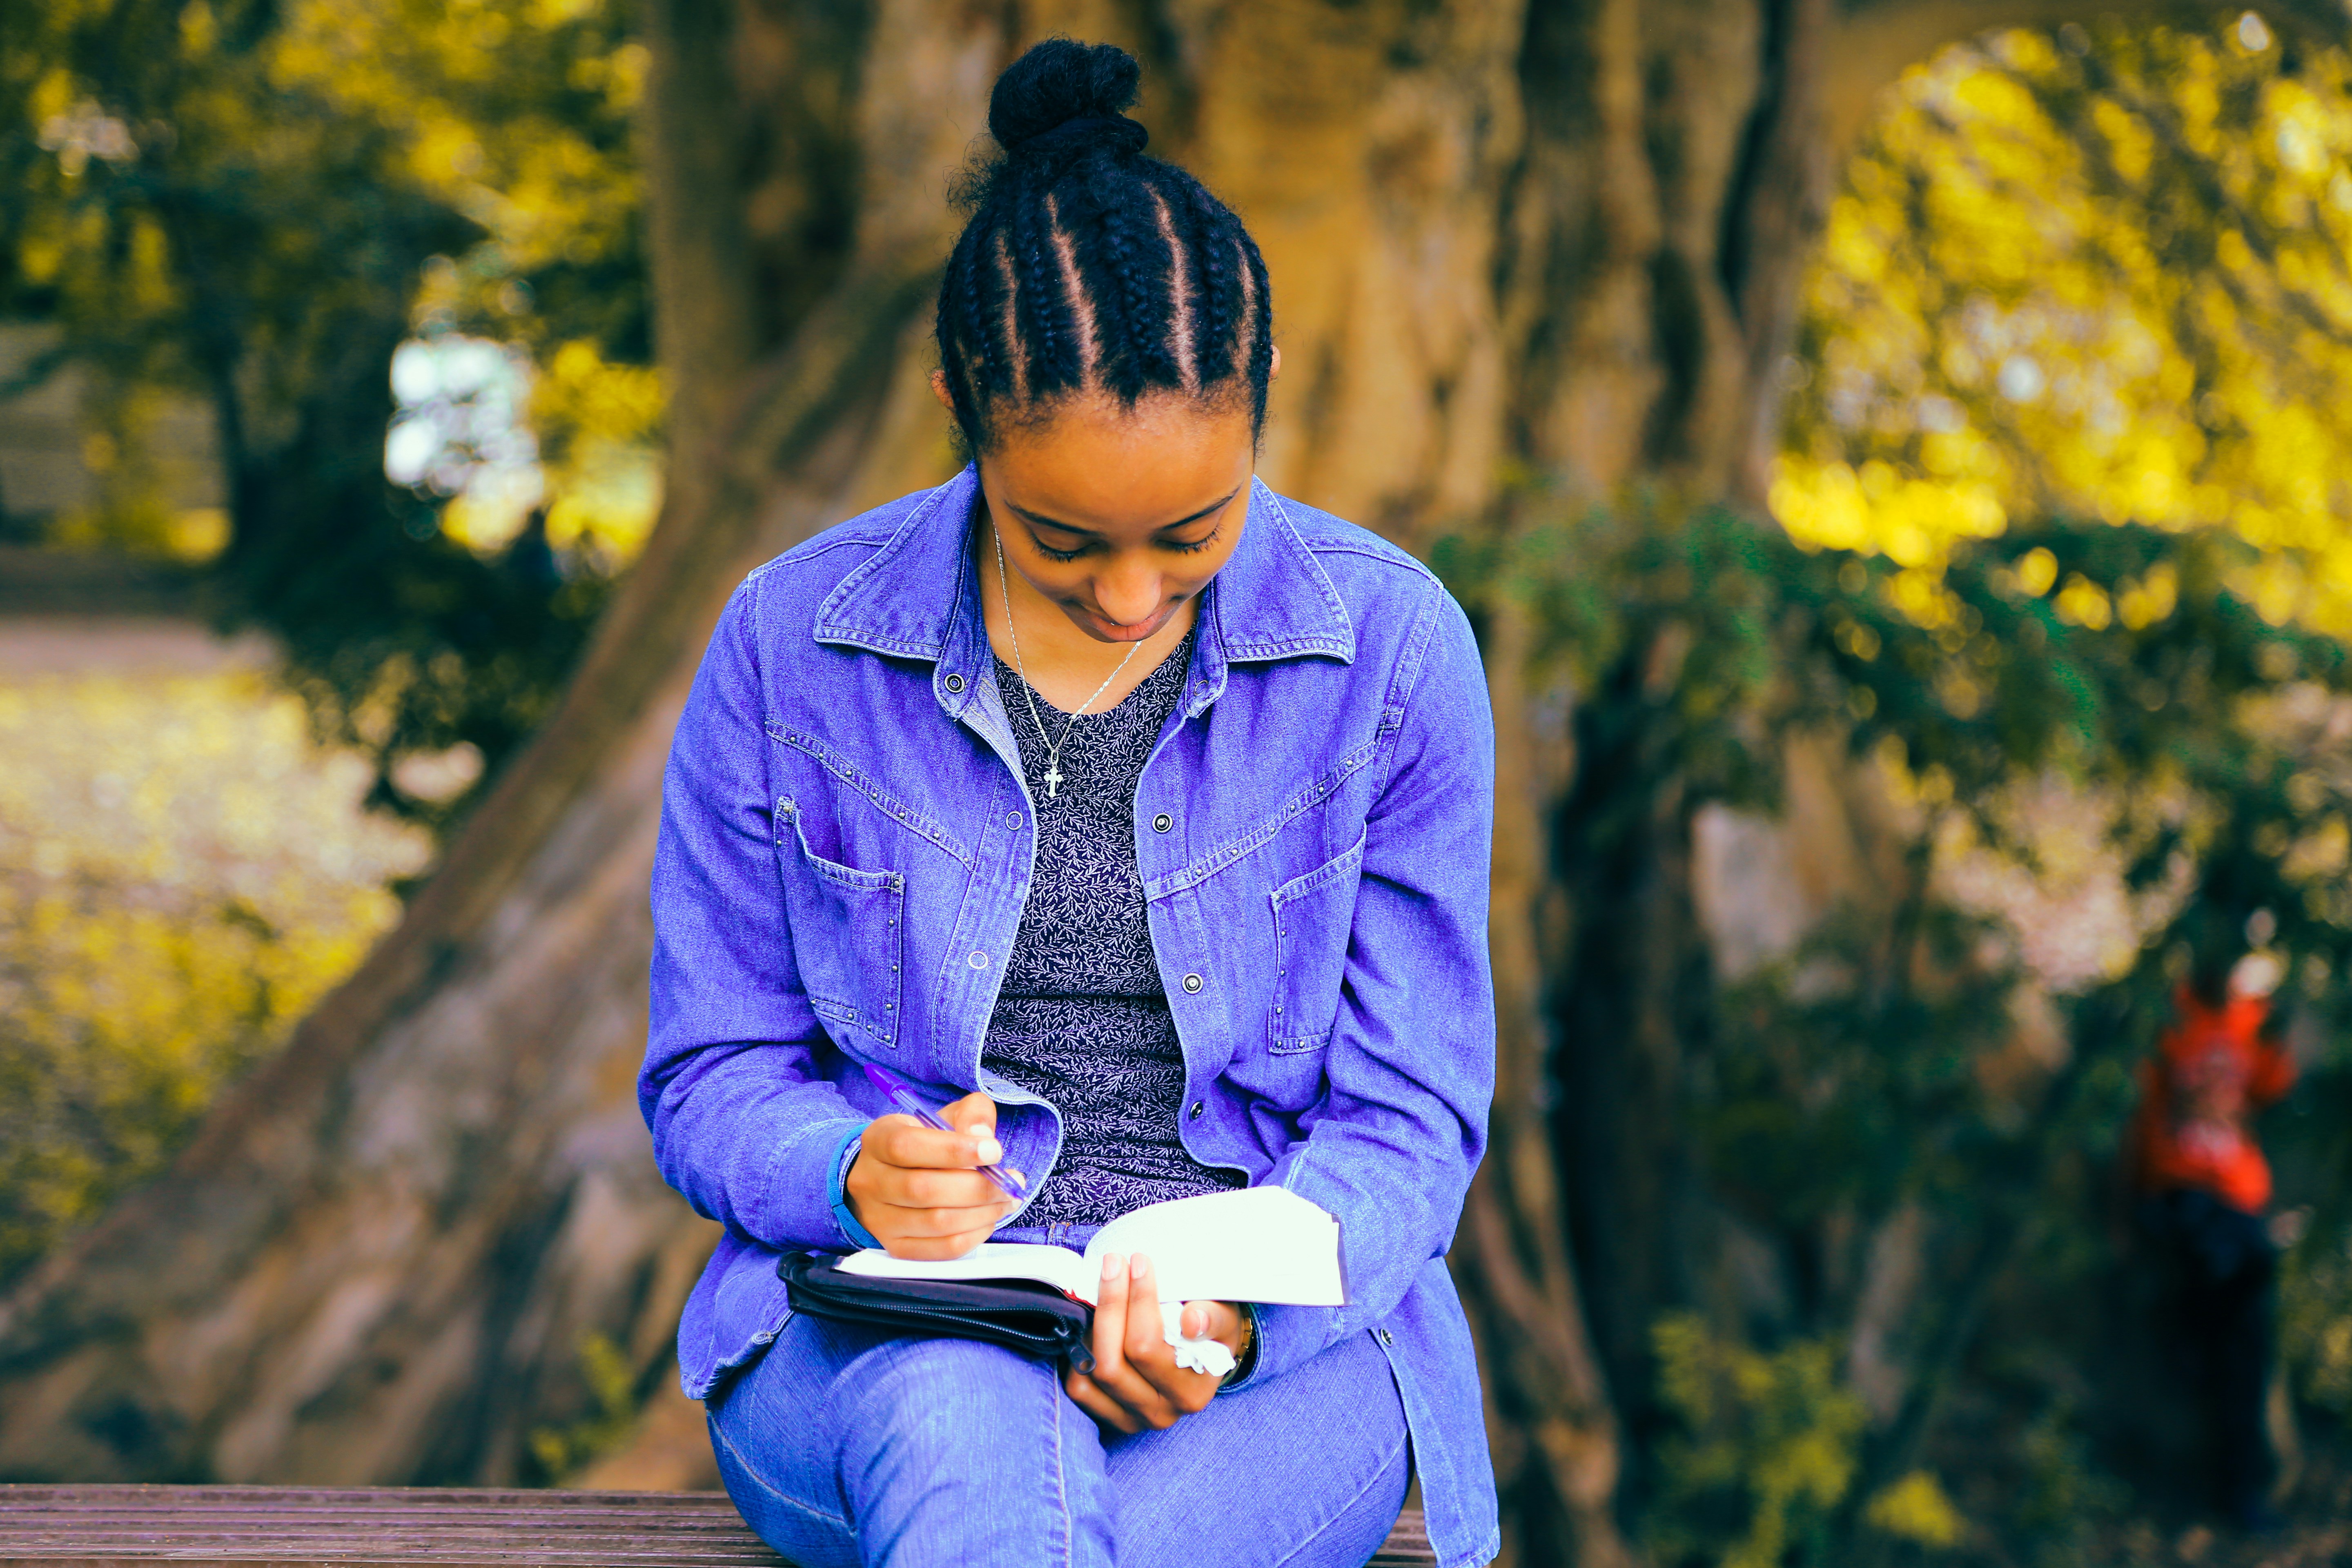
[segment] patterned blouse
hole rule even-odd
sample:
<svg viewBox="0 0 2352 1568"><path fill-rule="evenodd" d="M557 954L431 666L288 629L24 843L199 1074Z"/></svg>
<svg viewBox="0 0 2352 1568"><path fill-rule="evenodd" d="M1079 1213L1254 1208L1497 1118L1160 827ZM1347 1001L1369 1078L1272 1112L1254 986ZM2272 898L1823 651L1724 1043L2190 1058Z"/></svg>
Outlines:
<svg viewBox="0 0 2352 1568"><path fill-rule="evenodd" d="M1032 691L1013 667L997 658L994 674L1019 746L1036 816L1037 847L1032 884L982 1051L986 1067L1053 1102L1061 1112L1065 1134L1059 1160L1019 1223L1101 1224L1146 1204L1244 1184L1243 1173L1202 1166L1186 1152L1177 1135L1186 1072L1148 926L1134 839L1134 802L1141 770L1183 687L1194 640L1191 633L1125 700L1106 712L1071 718ZM1048 746L1066 723L1071 731L1056 759L1063 778L1050 797L1045 784Z"/></svg>

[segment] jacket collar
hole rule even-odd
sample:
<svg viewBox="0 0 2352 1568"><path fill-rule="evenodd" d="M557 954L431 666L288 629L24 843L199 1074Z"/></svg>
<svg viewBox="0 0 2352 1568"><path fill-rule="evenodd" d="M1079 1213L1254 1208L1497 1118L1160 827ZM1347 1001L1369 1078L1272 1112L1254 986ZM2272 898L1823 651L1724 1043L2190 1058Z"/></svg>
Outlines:
<svg viewBox="0 0 2352 1568"><path fill-rule="evenodd" d="M881 549L845 576L820 607L813 628L815 640L934 663L935 689L944 706L960 712L982 679L987 650L977 582L966 544L980 490L975 466L970 466L913 507ZM1318 656L1352 663L1357 645L1346 606L1276 494L1255 476L1242 540L1204 595L1192 707L1221 691L1225 665Z"/></svg>

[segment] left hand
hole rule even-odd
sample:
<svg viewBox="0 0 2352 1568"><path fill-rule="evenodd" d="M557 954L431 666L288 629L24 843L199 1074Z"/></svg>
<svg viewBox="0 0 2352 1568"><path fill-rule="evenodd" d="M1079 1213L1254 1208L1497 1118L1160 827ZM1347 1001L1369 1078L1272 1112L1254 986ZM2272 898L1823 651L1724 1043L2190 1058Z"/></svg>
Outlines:
<svg viewBox="0 0 2352 1568"><path fill-rule="evenodd" d="M1130 1259L1108 1254L1092 1329L1093 1372L1066 1372L1065 1386L1071 1398L1102 1424L1126 1434L1171 1426L1181 1417L1205 1408L1223 1383L1219 1376L1181 1369L1162 1331L1159 1293L1149 1258L1140 1253ZM1181 1330L1190 1336L1212 1336L1239 1356L1243 1348L1244 1315L1239 1304L1221 1301L1186 1302Z"/></svg>

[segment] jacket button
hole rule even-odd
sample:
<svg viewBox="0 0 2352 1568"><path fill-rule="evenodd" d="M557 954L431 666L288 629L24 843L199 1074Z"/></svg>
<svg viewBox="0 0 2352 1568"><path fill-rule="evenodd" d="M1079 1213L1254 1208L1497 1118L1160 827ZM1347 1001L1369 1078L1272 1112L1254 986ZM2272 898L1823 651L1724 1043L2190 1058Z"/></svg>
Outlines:
<svg viewBox="0 0 2352 1568"><path fill-rule="evenodd" d="M1195 1100L1190 1108L1189 1112L1190 1117L1194 1120L1200 1119L1204 1113L1204 1101Z"/></svg>
<svg viewBox="0 0 2352 1568"><path fill-rule="evenodd" d="M1022 826L1023 818L1019 812L1015 811L1008 814L1007 823L1009 827L1017 831Z"/></svg>
<svg viewBox="0 0 2352 1568"><path fill-rule="evenodd" d="M1166 813L1159 813L1152 818L1152 826L1155 832L1167 833L1172 827L1172 816Z"/></svg>
<svg viewBox="0 0 2352 1568"><path fill-rule="evenodd" d="M1199 973L1189 973L1184 976L1182 983L1183 989L1189 994L1197 994L1203 988L1204 981Z"/></svg>
<svg viewBox="0 0 2352 1568"><path fill-rule="evenodd" d="M969 955L968 963L976 970L985 968L989 961L985 952L975 950Z"/></svg>
<svg viewBox="0 0 2352 1568"><path fill-rule="evenodd" d="M1392 1333L1385 1328L1379 1330L1379 1337L1383 1346L1393 1346Z"/></svg>
<svg viewBox="0 0 2352 1568"><path fill-rule="evenodd" d="M964 679L961 675L952 673L946 676L942 683L948 691L953 694L959 694L964 689Z"/></svg>

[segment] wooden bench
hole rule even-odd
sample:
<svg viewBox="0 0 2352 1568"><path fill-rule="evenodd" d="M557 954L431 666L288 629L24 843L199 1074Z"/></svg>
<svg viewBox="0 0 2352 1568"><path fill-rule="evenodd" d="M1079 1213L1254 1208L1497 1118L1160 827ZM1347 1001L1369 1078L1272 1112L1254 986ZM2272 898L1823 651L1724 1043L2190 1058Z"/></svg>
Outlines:
<svg viewBox="0 0 2352 1568"><path fill-rule="evenodd" d="M396 1563L498 1568L789 1568L746 1528L724 1494L426 1489L0 1485L0 1563L90 1566L194 1560L216 1568ZM1383 1568L1433 1564L1418 1510L1408 1510L1372 1563Z"/></svg>

